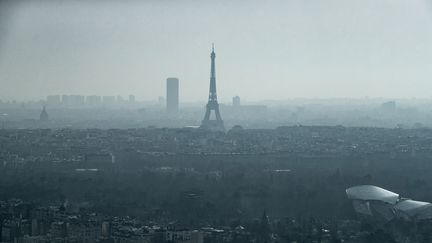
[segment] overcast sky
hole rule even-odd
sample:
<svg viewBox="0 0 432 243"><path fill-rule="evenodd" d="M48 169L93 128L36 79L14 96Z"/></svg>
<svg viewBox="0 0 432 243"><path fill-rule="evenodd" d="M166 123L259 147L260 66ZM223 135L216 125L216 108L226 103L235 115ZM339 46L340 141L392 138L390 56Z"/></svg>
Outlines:
<svg viewBox="0 0 432 243"><path fill-rule="evenodd" d="M237 95L247 100L286 99L297 97L417 97L428 98L432 96L432 0L237 0L221 0L215 1L195 0L113 1L12 1L0 1L0 99L25 99L42 98L49 94L122 95L135 94L140 100L151 100L165 95L165 78L177 76L180 80L180 97L182 101L206 101L209 83L211 42L215 42L218 97L226 101Z"/></svg>

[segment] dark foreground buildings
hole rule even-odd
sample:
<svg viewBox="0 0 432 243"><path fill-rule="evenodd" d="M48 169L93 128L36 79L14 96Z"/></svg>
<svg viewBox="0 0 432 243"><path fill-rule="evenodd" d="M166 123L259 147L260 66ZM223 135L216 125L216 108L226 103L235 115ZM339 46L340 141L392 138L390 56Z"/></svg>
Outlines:
<svg viewBox="0 0 432 243"><path fill-rule="evenodd" d="M223 133L213 133L200 129L185 128L181 129L154 128L130 129L0 129L0 228L2 242L58 242L187 243L241 243L344 242L357 243L414 242L432 242L432 222L422 219L430 208L430 204L406 199L370 186L349 191L359 210L373 217L357 217L350 202L345 195L345 189L357 185L383 185L411 197L430 203L432 138L432 129L390 129L374 128L293 126L274 129L243 129L239 127ZM374 224L362 219L378 220L394 213L394 220ZM30 204L17 201L12 198L28 199ZM386 201L379 202L383 194Z"/></svg>

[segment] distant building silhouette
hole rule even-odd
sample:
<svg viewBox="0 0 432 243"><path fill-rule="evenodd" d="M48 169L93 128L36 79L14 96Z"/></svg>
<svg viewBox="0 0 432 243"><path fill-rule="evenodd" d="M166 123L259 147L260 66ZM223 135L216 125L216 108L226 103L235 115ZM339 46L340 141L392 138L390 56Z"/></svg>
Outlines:
<svg viewBox="0 0 432 243"><path fill-rule="evenodd" d="M235 106L240 106L240 97L238 96L236 96L232 98L232 105Z"/></svg>
<svg viewBox="0 0 432 243"><path fill-rule="evenodd" d="M62 97L61 101L63 106L68 106L69 104L69 96L67 95L62 95Z"/></svg>
<svg viewBox="0 0 432 243"><path fill-rule="evenodd" d="M386 102L382 104L381 105L381 109L386 112L394 112L396 109L396 102L394 101L390 101Z"/></svg>
<svg viewBox="0 0 432 243"><path fill-rule="evenodd" d="M100 106L102 101L101 96L91 95L93 96L87 96L86 99L86 104L90 106Z"/></svg>
<svg viewBox="0 0 432 243"><path fill-rule="evenodd" d="M102 97L103 103L103 105L108 106L112 106L116 104L116 97L114 96L104 96Z"/></svg>
<svg viewBox="0 0 432 243"><path fill-rule="evenodd" d="M43 108L40 114L40 121L48 121L49 119L48 112L47 114L46 108L44 105Z"/></svg>
<svg viewBox="0 0 432 243"><path fill-rule="evenodd" d="M116 100L117 104L121 104L125 103L125 99L121 96L119 94L116 98Z"/></svg>
<svg viewBox="0 0 432 243"><path fill-rule="evenodd" d="M201 127L205 129L220 131L225 131L224 124L220 114L218 101L217 100L216 84L215 65L215 57L214 46L212 46L211 59L211 73L210 82L209 95L208 102L206 107L206 111ZM215 120L210 120L210 116L212 111L214 111L215 115Z"/></svg>
<svg viewBox="0 0 432 243"><path fill-rule="evenodd" d="M177 78L167 78L166 83L166 111L169 113L173 114L178 112L179 108L179 79Z"/></svg>
<svg viewBox="0 0 432 243"><path fill-rule="evenodd" d="M73 107L77 108L78 107L82 107L85 103L85 97L81 95L62 95L61 102L61 103L63 106L64 107ZM47 102L50 106L52 102L56 102L57 99L59 99L55 96L48 96L47 98Z"/></svg>
<svg viewBox="0 0 432 243"><path fill-rule="evenodd" d="M56 107L60 106L61 102L61 96L59 95L49 95L48 97L47 95L46 102L47 100L47 105L49 105L51 107Z"/></svg>
<svg viewBox="0 0 432 243"><path fill-rule="evenodd" d="M133 95L129 95L129 103L135 103L135 96Z"/></svg>
<svg viewBox="0 0 432 243"><path fill-rule="evenodd" d="M68 101L68 105L72 107L83 107L85 103L85 97L81 95L69 95Z"/></svg>

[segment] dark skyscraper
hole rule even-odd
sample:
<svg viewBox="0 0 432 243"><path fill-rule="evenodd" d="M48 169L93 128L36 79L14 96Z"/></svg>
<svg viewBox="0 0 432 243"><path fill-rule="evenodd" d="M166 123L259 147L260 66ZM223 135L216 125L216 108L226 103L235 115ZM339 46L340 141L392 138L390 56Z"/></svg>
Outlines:
<svg viewBox="0 0 432 243"><path fill-rule="evenodd" d="M212 46L211 59L211 72L210 83L208 103L206 107L206 111L204 119L203 119L201 127L205 129L215 130L220 131L224 131L224 124L220 114L218 101L217 100L216 84L215 65L215 57L214 46ZM210 120L211 111L214 111L215 115L215 120Z"/></svg>
<svg viewBox="0 0 432 243"><path fill-rule="evenodd" d="M166 109L168 113L173 114L178 112L179 108L179 79L177 78L167 78L166 91Z"/></svg>

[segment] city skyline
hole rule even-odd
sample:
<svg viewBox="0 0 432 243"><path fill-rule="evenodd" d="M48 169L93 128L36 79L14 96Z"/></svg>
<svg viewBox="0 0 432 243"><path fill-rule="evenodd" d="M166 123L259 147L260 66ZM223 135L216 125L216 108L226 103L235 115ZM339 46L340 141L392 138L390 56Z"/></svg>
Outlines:
<svg viewBox="0 0 432 243"><path fill-rule="evenodd" d="M268 243L316 242L325 243L417 243L432 242L432 163L432 44L432 0L328 0L324 1L280 0L265 1L259 0L143 0L112 1L90 0L0 0L0 243L88 242L109 243Z"/></svg>

